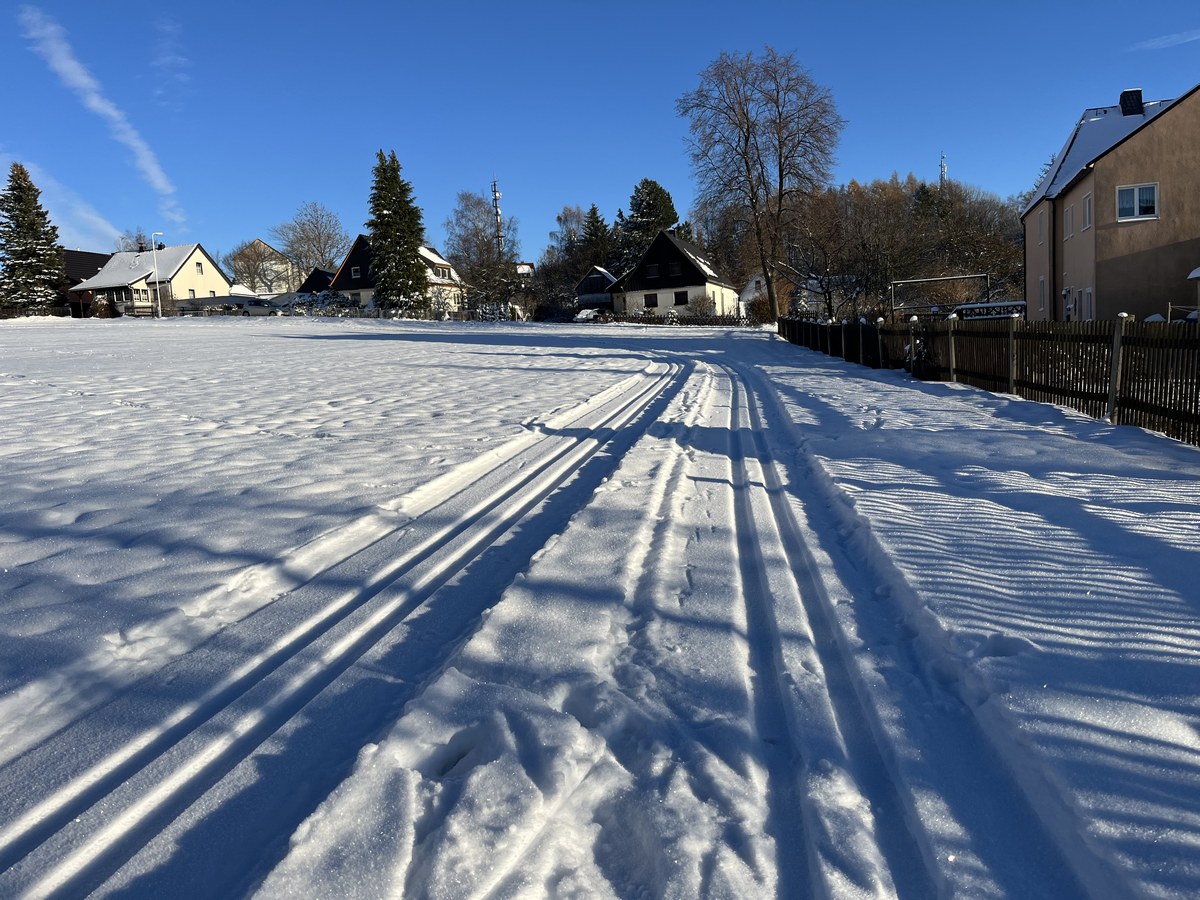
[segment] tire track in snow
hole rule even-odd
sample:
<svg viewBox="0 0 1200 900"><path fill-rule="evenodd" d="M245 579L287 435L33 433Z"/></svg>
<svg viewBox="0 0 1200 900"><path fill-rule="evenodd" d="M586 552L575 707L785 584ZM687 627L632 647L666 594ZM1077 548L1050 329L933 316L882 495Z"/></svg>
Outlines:
<svg viewBox="0 0 1200 900"><path fill-rule="evenodd" d="M151 726L128 738L120 734L119 702L103 709L0 771L0 866L0 892L37 896L80 893L98 885L294 716L351 665L424 604L435 591L481 556L545 499L571 480L578 468L619 437L624 443L648 426L643 415L678 377L680 366L670 365L647 377L627 397L613 391L571 427L532 437L525 448L483 473L473 473L467 486L442 506L427 496L432 534L401 549L371 543L371 553L352 555L273 607L278 615L256 615L221 636L228 643L245 631L271 634L264 626L289 621L283 610L305 594L322 595L310 614L230 672L219 648L206 646L177 661L183 671L200 659L218 679L201 694L160 714ZM49 796L33 796L21 787L58 781ZM101 758L85 751L98 739L110 746ZM354 571L364 554L374 561L371 572ZM470 614L474 620L499 596L498 592ZM341 578L353 586L349 591L338 588Z"/></svg>

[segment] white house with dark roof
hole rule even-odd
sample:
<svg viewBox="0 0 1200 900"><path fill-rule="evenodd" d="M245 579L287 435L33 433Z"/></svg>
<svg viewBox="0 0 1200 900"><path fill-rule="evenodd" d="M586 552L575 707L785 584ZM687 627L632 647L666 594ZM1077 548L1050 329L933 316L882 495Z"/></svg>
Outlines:
<svg viewBox="0 0 1200 900"><path fill-rule="evenodd" d="M683 315L705 315L730 316L738 314L738 290L718 275L709 259L700 248L669 231L661 231L654 239L634 268L617 279L608 289L614 299L614 312L618 314L667 316L671 311Z"/></svg>
<svg viewBox="0 0 1200 900"><path fill-rule="evenodd" d="M156 298L161 295L161 310L164 316L175 314L177 305L192 299L229 295L232 283L200 244L185 244L152 249L115 252L98 273L74 286L71 293L90 291L94 301L108 301L127 314L151 316L156 313Z"/></svg>
<svg viewBox="0 0 1200 900"><path fill-rule="evenodd" d="M359 234L331 280L329 289L344 295L355 305L365 307L373 302L375 285L371 269L373 255L369 235ZM461 309L464 293L464 284L452 264L431 247L421 246L417 252L427 269L427 294L433 314L438 317L454 314Z"/></svg>

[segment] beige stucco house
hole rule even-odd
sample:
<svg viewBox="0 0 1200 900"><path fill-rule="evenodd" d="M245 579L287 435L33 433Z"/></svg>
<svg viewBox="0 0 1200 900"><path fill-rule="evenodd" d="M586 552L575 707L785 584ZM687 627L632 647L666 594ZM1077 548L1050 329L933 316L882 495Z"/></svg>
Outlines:
<svg viewBox="0 0 1200 900"><path fill-rule="evenodd" d="M1176 100L1143 102L1141 90L1123 91L1119 105L1086 110L1047 172L1021 217L1024 224L1027 315L1030 320L1074 320L1111 319L1123 312L1142 318L1155 313L1166 316L1168 304L1196 305L1196 288L1187 276L1200 264L1200 169L1195 160L1200 141L1200 88L1200 84Z"/></svg>
<svg viewBox="0 0 1200 900"><path fill-rule="evenodd" d="M152 249L115 252L97 274L74 286L72 292L92 291L93 300L109 301L127 314L149 316L156 314L156 297L161 297L162 315L174 315L178 306L190 299L223 296L230 294L231 282L200 244L186 244Z"/></svg>

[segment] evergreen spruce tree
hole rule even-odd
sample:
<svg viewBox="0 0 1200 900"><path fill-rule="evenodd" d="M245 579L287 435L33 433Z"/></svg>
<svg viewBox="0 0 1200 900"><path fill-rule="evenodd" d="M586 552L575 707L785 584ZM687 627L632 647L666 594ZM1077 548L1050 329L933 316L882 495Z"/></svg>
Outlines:
<svg viewBox="0 0 1200 900"><path fill-rule="evenodd" d="M400 309L407 315L426 316L431 312L428 291L427 268L418 252L424 241L423 214L415 202L411 184L401 177L401 168L394 150L387 156L379 149L373 173L373 184L370 199L371 217L366 224L370 231L372 254L371 273L374 281L375 304L383 310Z"/></svg>
<svg viewBox="0 0 1200 900"><path fill-rule="evenodd" d="M582 260L587 266L596 265L607 267L612 245L612 232L600 213L596 205L592 204L585 216L581 244L581 252Z"/></svg>
<svg viewBox="0 0 1200 900"><path fill-rule="evenodd" d="M12 163L6 190L0 196L0 307L14 307L28 314L46 314L53 304L58 290L65 280L62 251L58 246L58 233L40 202L40 192L30 179L28 171L20 163Z"/></svg>
<svg viewBox="0 0 1200 900"><path fill-rule="evenodd" d="M614 225L614 275L621 275L634 267L659 232L673 227L678 221L678 216L669 193L653 179L645 178L636 186L630 199L628 216L619 210Z"/></svg>

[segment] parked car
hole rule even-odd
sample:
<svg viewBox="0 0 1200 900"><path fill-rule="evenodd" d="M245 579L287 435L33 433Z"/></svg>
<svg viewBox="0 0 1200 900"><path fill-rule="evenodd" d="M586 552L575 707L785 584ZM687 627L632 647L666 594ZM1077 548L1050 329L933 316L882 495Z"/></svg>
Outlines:
<svg viewBox="0 0 1200 900"><path fill-rule="evenodd" d="M270 301L256 298L247 298L240 304L241 308L240 312L243 316L260 315L270 315L275 314L278 309L277 305Z"/></svg>

